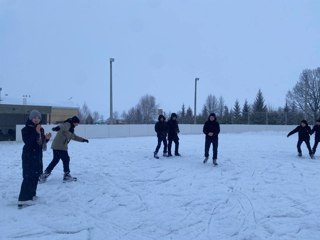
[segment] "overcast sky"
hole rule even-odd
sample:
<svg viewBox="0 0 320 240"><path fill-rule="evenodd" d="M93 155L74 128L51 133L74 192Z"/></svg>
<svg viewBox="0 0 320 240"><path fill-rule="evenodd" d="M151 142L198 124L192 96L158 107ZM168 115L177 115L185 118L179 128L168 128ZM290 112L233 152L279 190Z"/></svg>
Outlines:
<svg viewBox="0 0 320 240"><path fill-rule="evenodd" d="M27 102L58 104L72 102L80 106L86 102L90 109L109 118L109 57L115 58L113 65L113 79L114 111L122 112L137 104L141 96L148 94L155 96L157 103L167 112L180 110L183 103L193 108L194 98L194 79L199 76L197 110L200 111L208 95L223 96L228 107L232 107L237 98L242 106L246 98L252 104L259 89L263 92L267 104L276 107L285 105L285 94L293 87L303 69L320 67L320 0L224 0L53 0L0 0L0 87L2 87L2 98L16 98L22 101L22 95L26 94L32 96Z"/></svg>

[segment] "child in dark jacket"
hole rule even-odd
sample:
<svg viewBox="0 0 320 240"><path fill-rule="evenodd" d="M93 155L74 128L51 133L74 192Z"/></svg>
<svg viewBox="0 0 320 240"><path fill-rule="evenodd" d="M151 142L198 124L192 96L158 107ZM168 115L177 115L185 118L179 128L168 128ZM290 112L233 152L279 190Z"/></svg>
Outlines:
<svg viewBox="0 0 320 240"><path fill-rule="evenodd" d="M314 155L315 154L318 144L320 140L320 119L317 119L316 123L312 129L311 132L311 136L314 132L315 134L315 136L314 145L312 149Z"/></svg>
<svg viewBox="0 0 320 240"><path fill-rule="evenodd" d="M41 113L36 110L32 110L26 123L26 126L21 130L22 134L22 138L24 143L22 154L23 181L21 185L21 188L18 201L18 207L20 208L34 204L33 200L37 199L36 193L39 177L41 175L43 166L42 161L42 151L46 150L46 144L49 140L51 136L51 133L45 134L43 129L40 124L41 118Z"/></svg>
<svg viewBox="0 0 320 240"><path fill-rule="evenodd" d="M212 143L213 147L213 163L214 165L218 165L217 162L218 142L218 135L220 132L220 126L218 122L217 123L216 115L213 113L211 113L208 118L203 127L203 132L205 135L205 158L203 162L204 163L206 163L209 157L209 152L210 146Z"/></svg>
<svg viewBox="0 0 320 240"><path fill-rule="evenodd" d="M313 151L311 150L310 141L311 128L309 127L307 122L306 120L302 120L300 123L300 125L295 128L295 129L288 133L287 137L288 137L298 132L298 140L297 144L298 156L302 156L301 146L302 142L305 142L309 152L310 157L313 158Z"/></svg>
<svg viewBox="0 0 320 240"><path fill-rule="evenodd" d="M179 140L178 133L180 132L178 124L177 117L178 117L176 113L172 113L170 118L167 123L168 125L168 157L171 157L172 155L171 151L172 143L173 141L175 144L175 156L181 156L179 152Z"/></svg>
<svg viewBox="0 0 320 240"><path fill-rule="evenodd" d="M158 159L159 158L158 153L159 150L161 146L162 141L164 146L163 151L163 156L167 156L167 138L168 128L165 117L163 115L159 115L158 120L158 121L155 125L155 132L157 133L157 137L158 141L156 148L154 152L154 157Z"/></svg>

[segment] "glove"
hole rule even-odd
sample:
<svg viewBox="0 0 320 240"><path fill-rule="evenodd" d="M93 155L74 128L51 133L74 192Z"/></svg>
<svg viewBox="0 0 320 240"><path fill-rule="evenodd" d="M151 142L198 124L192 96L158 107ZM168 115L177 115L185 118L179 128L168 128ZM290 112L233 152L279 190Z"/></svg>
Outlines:
<svg viewBox="0 0 320 240"><path fill-rule="evenodd" d="M83 139L83 142L89 143L89 140L85 139Z"/></svg>
<svg viewBox="0 0 320 240"><path fill-rule="evenodd" d="M53 128L52 127L52 131L59 131L61 129L59 128L61 127L57 126Z"/></svg>

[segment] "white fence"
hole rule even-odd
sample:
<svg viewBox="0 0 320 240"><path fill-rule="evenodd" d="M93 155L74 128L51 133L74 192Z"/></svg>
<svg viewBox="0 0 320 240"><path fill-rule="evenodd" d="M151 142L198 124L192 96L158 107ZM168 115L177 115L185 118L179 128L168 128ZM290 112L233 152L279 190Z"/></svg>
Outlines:
<svg viewBox="0 0 320 240"><path fill-rule="evenodd" d="M75 129L76 134L85 138L91 139L96 138L107 138L128 137L151 136L155 135L154 129L154 125L148 124L150 125L80 125ZM221 133L235 133L250 132L267 131L288 132L296 126L288 125L221 125ZM183 124L179 125L180 130L180 134L202 134L203 125ZM21 130L25 125L16 125L16 141L22 141ZM43 125L45 132L51 132L54 134L51 129L57 125Z"/></svg>

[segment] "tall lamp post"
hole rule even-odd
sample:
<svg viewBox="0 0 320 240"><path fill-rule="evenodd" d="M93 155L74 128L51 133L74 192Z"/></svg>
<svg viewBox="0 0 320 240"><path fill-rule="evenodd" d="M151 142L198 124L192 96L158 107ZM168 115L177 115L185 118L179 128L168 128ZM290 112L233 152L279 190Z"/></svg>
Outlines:
<svg viewBox="0 0 320 240"><path fill-rule="evenodd" d="M114 58L110 58L110 124L113 124L113 97L112 82L112 63L113 63L115 59Z"/></svg>
<svg viewBox="0 0 320 240"><path fill-rule="evenodd" d="M197 95L197 83L199 80L199 78L195 78L195 88L194 103L194 124L196 124L196 119L197 115L196 114L196 109Z"/></svg>

